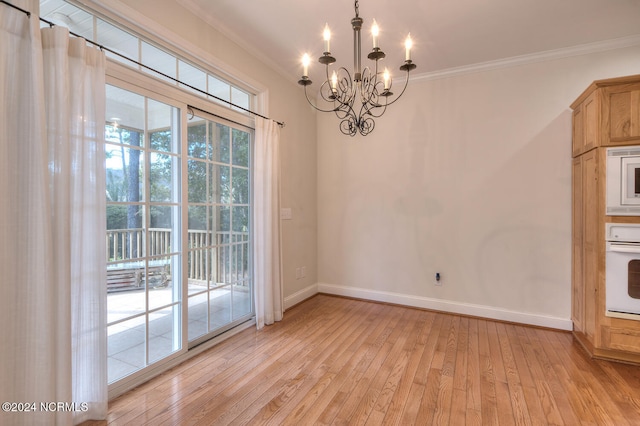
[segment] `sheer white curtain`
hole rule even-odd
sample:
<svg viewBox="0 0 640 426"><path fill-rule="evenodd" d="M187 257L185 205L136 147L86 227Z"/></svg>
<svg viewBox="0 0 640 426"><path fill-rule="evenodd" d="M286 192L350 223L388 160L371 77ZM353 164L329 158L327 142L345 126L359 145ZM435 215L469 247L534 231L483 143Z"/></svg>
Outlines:
<svg viewBox="0 0 640 426"><path fill-rule="evenodd" d="M68 424L105 417L107 408L106 335L106 258L104 240L106 222L105 215L104 149L105 59L102 52L85 46L84 40L70 38L65 28L40 29L38 20L0 4L0 167L0 329L0 402L36 403L34 412L0 412L0 424ZM47 404L65 402L63 407Z"/></svg>
<svg viewBox="0 0 640 426"><path fill-rule="evenodd" d="M279 213L280 209L280 180L279 139L280 129L274 121L256 117L256 125L254 151L254 179L253 230L254 248L253 252L254 274L254 289L255 295L257 328L260 329L264 326L281 320L283 315L283 294L281 274L280 223Z"/></svg>

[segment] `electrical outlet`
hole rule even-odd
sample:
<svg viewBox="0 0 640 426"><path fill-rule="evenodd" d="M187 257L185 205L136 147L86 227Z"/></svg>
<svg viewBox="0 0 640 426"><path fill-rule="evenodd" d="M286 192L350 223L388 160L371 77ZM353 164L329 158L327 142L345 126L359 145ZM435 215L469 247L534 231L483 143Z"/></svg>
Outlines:
<svg viewBox="0 0 640 426"><path fill-rule="evenodd" d="M438 286L442 286L442 278L440 273L438 272L436 272L435 277L435 285Z"/></svg>
<svg viewBox="0 0 640 426"><path fill-rule="evenodd" d="M292 209L290 208L281 208L280 217L281 220L291 220L292 218Z"/></svg>

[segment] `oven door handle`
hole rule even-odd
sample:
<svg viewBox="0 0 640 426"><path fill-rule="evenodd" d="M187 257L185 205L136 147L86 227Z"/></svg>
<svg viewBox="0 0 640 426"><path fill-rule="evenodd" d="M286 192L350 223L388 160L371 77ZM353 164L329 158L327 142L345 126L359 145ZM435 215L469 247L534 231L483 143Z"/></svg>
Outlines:
<svg viewBox="0 0 640 426"><path fill-rule="evenodd" d="M618 243L609 243L607 247L607 251L614 252L632 253L636 253L640 254L640 244Z"/></svg>

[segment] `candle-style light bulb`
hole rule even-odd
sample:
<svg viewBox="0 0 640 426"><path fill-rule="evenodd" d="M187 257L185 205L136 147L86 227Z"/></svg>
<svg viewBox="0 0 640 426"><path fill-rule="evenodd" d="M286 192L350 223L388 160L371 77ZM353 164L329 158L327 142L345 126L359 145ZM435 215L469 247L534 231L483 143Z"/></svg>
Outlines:
<svg viewBox="0 0 640 426"><path fill-rule="evenodd" d="M327 23L325 25L324 31L323 33L324 45L324 49L325 53L330 53L330 43L331 33Z"/></svg>
<svg viewBox="0 0 640 426"><path fill-rule="evenodd" d="M303 77L308 77L308 69L310 62L310 57L309 55L305 53L302 58L303 70Z"/></svg>
<svg viewBox="0 0 640 426"><path fill-rule="evenodd" d="M331 88L333 93L336 93L337 89L337 82L338 80L337 75L335 71L333 71L331 78Z"/></svg>
<svg viewBox="0 0 640 426"><path fill-rule="evenodd" d="M383 74L384 88L385 91L390 89L390 74L387 68L385 68L385 70Z"/></svg>
<svg viewBox="0 0 640 426"><path fill-rule="evenodd" d="M375 49L379 47L378 44L379 28L374 18L371 30L373 43L373 48Z"/></svg>
<svg viewBox="0 0 640 426"><path fill-rule="evenodd" d="M405 60L407 61L411 60L411 56L412 40L410 34L409 34L406 39L405 42Z"/></svg>

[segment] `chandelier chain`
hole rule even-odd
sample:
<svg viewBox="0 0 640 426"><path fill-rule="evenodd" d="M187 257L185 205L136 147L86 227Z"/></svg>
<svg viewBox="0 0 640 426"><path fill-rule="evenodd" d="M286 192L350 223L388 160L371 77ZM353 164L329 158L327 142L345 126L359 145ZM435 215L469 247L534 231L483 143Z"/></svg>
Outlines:
<svg viewBox="0 0 640 426"><path fill-rule="evenodd" d="M358 0L355 0L354 9L355 7L355 17L358 18L359 16L359 4Z"/></svg>

